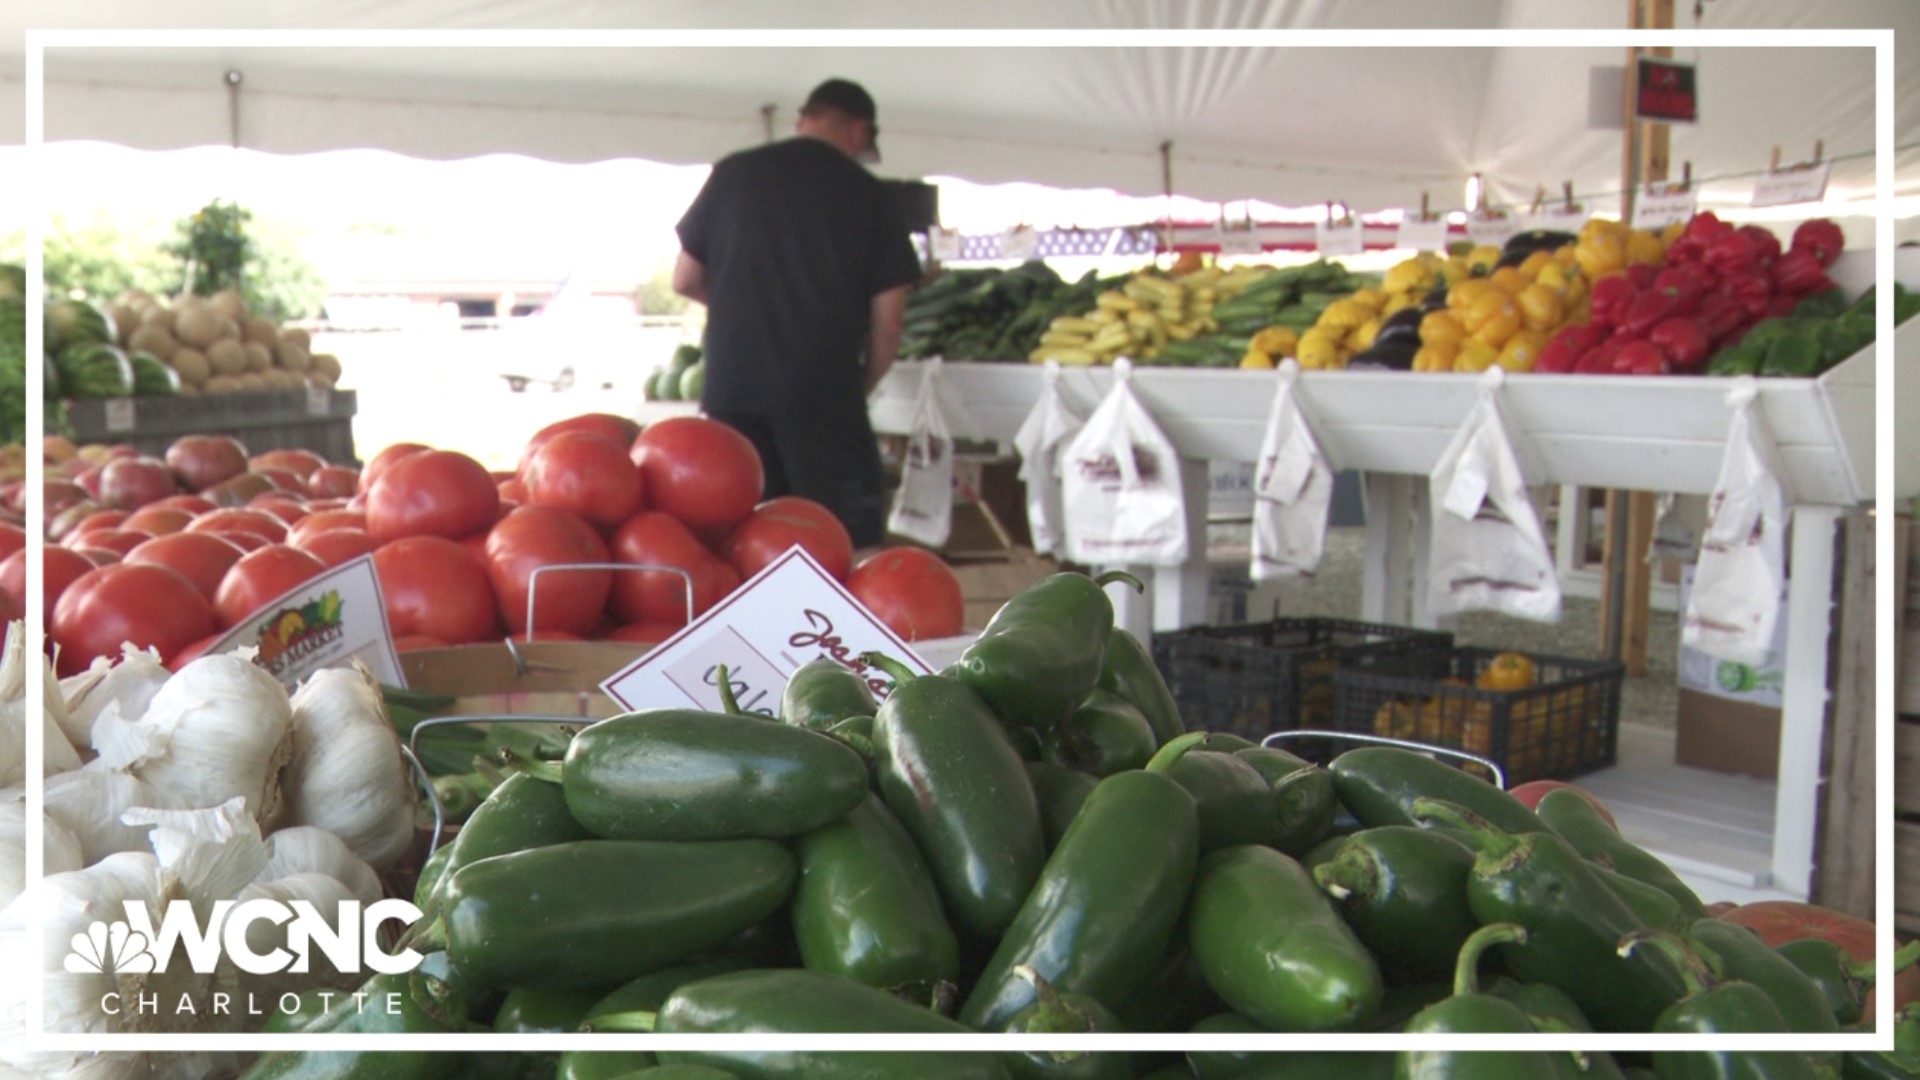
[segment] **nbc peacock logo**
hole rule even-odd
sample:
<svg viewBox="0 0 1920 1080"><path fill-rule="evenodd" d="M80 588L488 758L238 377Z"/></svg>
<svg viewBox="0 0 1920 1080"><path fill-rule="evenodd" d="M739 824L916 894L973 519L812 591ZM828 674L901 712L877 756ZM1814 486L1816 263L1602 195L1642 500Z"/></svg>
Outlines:
<svg viewBox="0 0 1920 1080"><path fill-rule="evenodd" d="M147 974L156 971L156 962L148 936L132 928L124 921L107 922L94 920L84 932L72 935L70 950L64 961L65 970L75 974Z"/></svg>

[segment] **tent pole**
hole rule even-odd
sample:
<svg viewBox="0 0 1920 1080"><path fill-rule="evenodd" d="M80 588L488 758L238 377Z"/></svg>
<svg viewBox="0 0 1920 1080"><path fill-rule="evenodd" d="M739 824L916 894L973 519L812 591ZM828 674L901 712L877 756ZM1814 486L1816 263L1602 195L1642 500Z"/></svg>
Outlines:
<svg viewBox="0 0 1920 1080"><path fill-rule="evenodd" d="M1173 206L1174 192L1172 158L1172 140L1163 140L1159 147L1162 170L1163 192L1165 196L1162 224L1161 249L1171 251L1173 246Z"/></svg>
<svg viewBox="0 0 1920 1080"><path fill-rule="evenodd" d="M241 147L240 130L240 87L243 80L243 73L238 69L229 69L224 74L223 81L227 89L229 102L229 131L231 148L237 149Z"/></svg>
<svg viewBox="0 0 1920 1080"><path fill-rule="evenodd" d="M774 126L774 120L778 106L772 103L763 104L760 111L763 123L764 142L771 143L775 141Z"/></svg>

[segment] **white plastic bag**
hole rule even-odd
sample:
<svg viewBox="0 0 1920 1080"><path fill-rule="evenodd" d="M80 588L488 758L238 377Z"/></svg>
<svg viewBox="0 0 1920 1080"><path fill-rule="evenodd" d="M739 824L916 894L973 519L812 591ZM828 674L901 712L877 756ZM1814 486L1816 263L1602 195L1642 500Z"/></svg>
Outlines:
<svg viewBox="0 0 1920 1080"><path fill-rule="evenodd" d="M1068 559L1092 565L1179 565L1188 555L1186 508L1180 464L1174 447L1130 389L1131 363L1123 358L1114 364L1116 379L1113 388L1067 447L1061 463Z"/></svg>
<svg viewBox="0 0 1920 1080"><path fill-rule="evenodd" d="M1042 395L1014 437L1014 444L1022 458L1019 476L1025 485L1027 514L1033 550L1041 555L1060 554L1064 547L1064 497L1058 464L1066 445L1082 428L1084 421L1066 403L1057 385L1062 368L1057 360L1046 361Z"/></svg>
<svg viewBox="0 0 1920 1080"><path fill-rule="evenodd" d="M1441 456L1428 482L1433 521L1428 583L1431 613L1438 616L1473 610L1489 610L1538 621L1557 621L1561 611L1561 593L1556 569L1498 404L1498 391L1504 380L1504 370L1492 367L1482 378L1479 399L1468 419Z"/></svg>
<svg viewBox="0 0 1920 1080"><path fill-rule="evenodd" d="M1250 576L1256 582L1283 575L1311 574L1321 561L1333 489L1333 472L1296 401L1294 390L1300 369L1296 360L1288 359L1280 366L1279 381L1256 465Z"/></svg>
<svg viewBox="0 0 1920 1080"><path fill-rule="evenodd" d="M888 532L933 547L944 545L950 535L952 507L953 443L939 398L942 360L936 357L928 362L917 391L901 479L887 523Z"/></svg>
<svg viewBox="0 0 1920 1080"><path fill-rule="evenodd" d="M1720 658L1750 664L1762 664L1772 642L1785 576L1786 499L1776 446L1755 404L1758 386L1753 377L1743 375L1729 392L1728 403L1733 412L1727 449L1713 495L1682 632L1683 643Z"/></svg>

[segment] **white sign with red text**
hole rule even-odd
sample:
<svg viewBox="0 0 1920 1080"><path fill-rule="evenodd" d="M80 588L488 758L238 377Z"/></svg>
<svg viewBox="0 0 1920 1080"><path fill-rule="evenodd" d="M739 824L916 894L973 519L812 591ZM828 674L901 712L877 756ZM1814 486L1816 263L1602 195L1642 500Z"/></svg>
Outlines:
<svg viewBox="0 0 1920 1080"><path fill-rule="evenodd" d="M393 643L380 584L370 556L362 556L325 571L262 606L205 651L209 656L248 646L258 650L254 661L291 689L312 672L361 660L383 684L405 686L404 677Z"/></svg>
<svg viewBox="0 0 1920 1080"><path fill-rule="evenodd" d="M826 655L864 673L870 670L858 658L863 651L881 651L923 674L933 670L797 544L688 626L601 684L601 689L624 708L691 707L711 711L722 710L717 671L724 664L738 705L744 710L777 718L784 686L793 672L807 662ZM892 681L878 671L870 671L869 684L877 698L884 699Z"/></svg>

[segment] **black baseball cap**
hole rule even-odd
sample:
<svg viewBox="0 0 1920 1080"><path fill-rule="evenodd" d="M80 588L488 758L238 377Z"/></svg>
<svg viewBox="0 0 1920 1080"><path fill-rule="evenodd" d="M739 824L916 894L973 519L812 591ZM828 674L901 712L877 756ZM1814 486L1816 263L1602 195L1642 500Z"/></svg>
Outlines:
<svg viewBox="0 0 1920 1080"><path fill-rule="evenodd" d="M878 162L880 158L877 142L878 129L875 104L871 95L858 83L840 78L831 78L815 87L802 107L802 113L823 107L834 109L852 118L865 121L869 124L869 144L867 150L859 157L870 162Z"/></svg>

